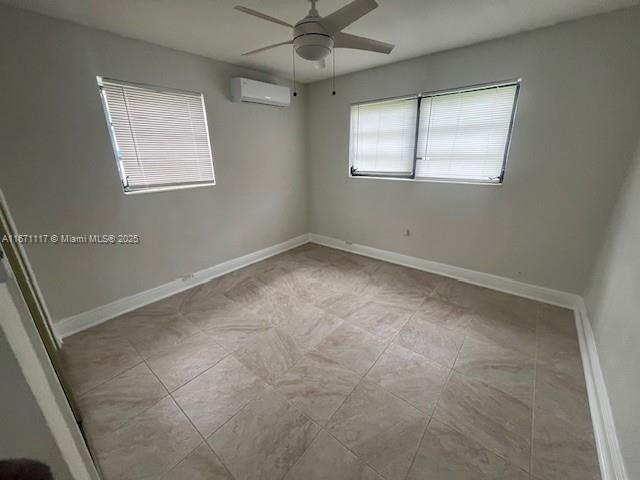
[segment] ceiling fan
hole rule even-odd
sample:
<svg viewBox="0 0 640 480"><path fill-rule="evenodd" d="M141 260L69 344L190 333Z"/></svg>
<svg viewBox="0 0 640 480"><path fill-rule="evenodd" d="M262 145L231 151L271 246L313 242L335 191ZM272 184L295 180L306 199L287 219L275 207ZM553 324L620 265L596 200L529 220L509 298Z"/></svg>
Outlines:
<svg viewBox="0 0 640 480"><path fill-rule="evenodd" d="M246 7L236 6L235 9L254 16L292 29L292 39L247 52L242 55L251 55L284 45L293 45L296 53L303 59L315 62L319 68L324 68L324 61L334 48L345 48L362 50L388 54L393 50L394 45L371 39L345 33L341 31L374 9L378 6L375 0L355 0L325 17L321 17L316 8L317 0L309 0L311 4L308 14L294 25Z"/></svg>

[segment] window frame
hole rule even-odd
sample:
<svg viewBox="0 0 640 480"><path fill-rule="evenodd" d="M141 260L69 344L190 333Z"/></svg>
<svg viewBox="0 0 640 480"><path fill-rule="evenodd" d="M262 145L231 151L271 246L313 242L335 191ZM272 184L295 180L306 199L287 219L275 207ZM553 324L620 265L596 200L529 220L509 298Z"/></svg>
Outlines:
<svg viewBox="0 0 640 480"><path fill-rule="evenodd" d="M517 78L508 80L438 90L409 95L402 95L398 96L350 103L349 108L350 113L352 107L356 106L395 100L409 99L417 99L417 113L414 146L414 153L413 172L409 175L385 174L385 172L370 172L356 173L353 167L353 158L351 154L351 144L349 147L348 178L359 179L394 180L420 182L446 183L482 185L491 185L496 186L503 185L505 176L506 166L510 150L522 78ZM485 90L509 86L516 86L507 137L504 152L501 172L496 181L482 181L475 179L467 179L424 177L416 177L416 164L418 160L417 149L419 140L421 116L420 115L422 99L446 95ZM351 143L351 125L350 123L349 139Z"/></svg>
<svg viewBox="0 0 640 480"><path fill-rule="evenodd" d="M206 106L203 93L199 92L173 88L150 84L126 81L104 76L97 76L96 79L103 112L109 133L110 140L118 171L122 188L125 195L134 195L157 192L179 190L202 187L212 186L216 185L215 167L213 157L213 149L211 143ZM154 91L161 93L167 92L170 93L187 94L193 96L199 96L202 103L206 136L209 149L209 158L211 165L213 180L200 181L196 182L192 181L132 188L127 185L127 181L123 163L118 153L119 149L116 135L103 82L105 81Z"/></svg>

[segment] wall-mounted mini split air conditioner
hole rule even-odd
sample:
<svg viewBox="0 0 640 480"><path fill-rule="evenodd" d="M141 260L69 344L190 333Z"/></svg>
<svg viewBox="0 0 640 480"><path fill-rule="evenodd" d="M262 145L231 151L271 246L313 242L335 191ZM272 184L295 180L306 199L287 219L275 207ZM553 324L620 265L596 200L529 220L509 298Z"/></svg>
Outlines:
<svg viewBox="0 0 640 480"><path fill-rule="evenodd" d="M244 102L264 104L284 107L290 105L290 90L288 87L262 82L240 77L231 78L231 97L233 102Z"/></svg>

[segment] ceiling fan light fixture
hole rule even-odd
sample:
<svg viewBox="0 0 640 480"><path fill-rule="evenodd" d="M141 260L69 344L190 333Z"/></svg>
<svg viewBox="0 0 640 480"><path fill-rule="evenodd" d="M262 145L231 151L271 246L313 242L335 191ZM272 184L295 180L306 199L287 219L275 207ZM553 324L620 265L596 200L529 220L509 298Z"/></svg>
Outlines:
<svg viewBox="0 0 640 480"><path fill-rule="evenodd" d="M331 52L334 43L333 39L329 36L321 34L305 34L294 38L294 47L298 55L302 58L311 61L319 61L325 59Z"/></svg>
<svg viewBox="0 0 640 480"><path fill-rule="evenodd" d="M330 50L326 47L315 45L306 45L296 49L297 54L304 59L311 61L317 61L321 60L325 58L330 54Z"/></svg>

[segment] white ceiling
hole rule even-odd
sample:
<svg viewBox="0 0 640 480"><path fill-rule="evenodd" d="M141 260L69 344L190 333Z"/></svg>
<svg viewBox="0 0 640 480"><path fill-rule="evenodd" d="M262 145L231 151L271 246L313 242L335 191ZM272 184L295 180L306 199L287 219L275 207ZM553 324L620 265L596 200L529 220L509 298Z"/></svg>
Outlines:
<svg viewBox="0 0 640 480"><path fill-rule="evenodd" d="M234 10L236 4L247 6L292 23L305 16L310 5L306 0L0 0L4 3L105 30L122 35L232 63L256 68L289 78L291 74L291 47L285 46L250 57L240 57L243 52L289 39L292 32L287 28L258 19ZM337 74L347 73L455 47L467 45L523 31L638 4L640 0L378 0L379 7L349 27L344 31L396 44L396 49L389 55L341 49L336 54ZM316 70L311 63L298 59L296 63L297 80L310 82L330 77L332 69ZM346 4L350 0L318 0L318 10L323 16Z"/></svg>

